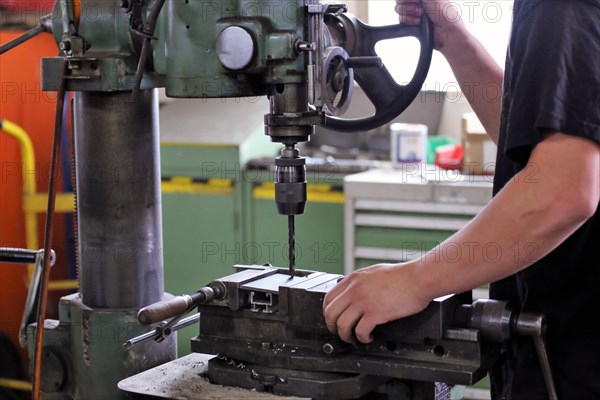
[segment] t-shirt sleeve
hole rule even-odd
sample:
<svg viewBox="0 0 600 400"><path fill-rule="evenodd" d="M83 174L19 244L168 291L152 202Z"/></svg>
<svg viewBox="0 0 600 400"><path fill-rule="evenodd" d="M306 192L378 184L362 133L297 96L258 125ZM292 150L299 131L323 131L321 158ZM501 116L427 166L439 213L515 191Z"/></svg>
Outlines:
<svg viewBox="0 0 600 400"><path fill-rule="evenodd" d="M533 147L542 140L544 131L554 131L586 138L600 145L600 5L588 0L579 0L555 1L538 1L535 6L515 20L509 51L511 62L509 97L511 97L510 108L505 115L508 133L505 137L504 149L507 156L517 162L526 162Z"/></svg>

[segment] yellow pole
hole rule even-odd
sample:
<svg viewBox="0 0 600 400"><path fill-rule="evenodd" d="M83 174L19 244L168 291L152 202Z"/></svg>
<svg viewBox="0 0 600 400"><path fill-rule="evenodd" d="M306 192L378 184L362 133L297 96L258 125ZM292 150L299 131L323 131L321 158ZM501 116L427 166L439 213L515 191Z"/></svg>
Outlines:
<svg viewBox="0 0 600 400"><path fill-rule="evenodd" d="M37 220L35 212L29 211L25 206L26 199L36 194L35 167L35 156L32 142L27 133L19 126L7 120L1 120L0 127L8 134L16 139L19 145L24 169L22 172L24 186L23 187L23 199L25 219L26 245L27 249L36 249L39 247L37 241ZM28 265L29 279L33 275L34 264Z"/></svg>
<svg viewBox="0 0 600 400"><path fill-rule="evenodd" d="M31 391L32 389L32 385L30 382L26 381L17 380L4 378L0 378L0 387L4 387L10 389L12 389L24 391Z"/></svg>
<svg viewBox="0 0 600 400"><path fill-rule="evenodd" d="M47 201L47 193L40 194L36 192L35 165L35 156L32 142L28 134L21 127L10 121L0 119L0 128L17 140L20 147L21 156L23 164L22 178L24 183L23 192L23 208L25 217L26 245L27 249L36 249L40 247L37 241L37 212L44 212ZM62 212L73 212L74 202L72 193L61 193L57 195L57 211ZM65 280L61 281L51 281L49 284L49 290L54 290L77 289L78 285L77 280ZM34 265L30 264L28 267L29 278L30 280L33 274Z"/></svg>

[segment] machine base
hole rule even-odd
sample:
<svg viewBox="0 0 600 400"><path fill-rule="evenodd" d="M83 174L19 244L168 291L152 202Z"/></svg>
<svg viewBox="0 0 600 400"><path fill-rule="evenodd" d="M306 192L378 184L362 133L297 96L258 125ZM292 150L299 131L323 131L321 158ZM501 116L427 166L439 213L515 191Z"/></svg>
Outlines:
<svg viewBox="0 0 600 400"><path fill-rule="evenodd" d="M41 387L45 398L49 399L70 397L76 399L129 399L130 397L118 390L117 383L125 377L164 363L176 357L176 335L172 335L160 343L150 342L142 343L127 351L123 350L122 343L129 337L145 332L148 328L139 324L136 317L137 309L93 309L83 304L79 294L73 294L61 298L59 305L59 320L45 320L44 326L45 332L42 353L42 376ZM37 323L28 326L28 345L30 354L33 355L34 340L36 336Z"/></svg>
<svg viewBox="0 0 600 400"><path fill-rule="evenodd" d="M238 363L232 360L223 358L212 358L208 364L208 377L211 382L226 386L235 386L262 392L268 392L283 395L296 395L321 400L346 400L351 399L392 400L451 400L450 386L440 383L422 382L393 379L372 375L289 370L278 368L271 368L252 364Z"/></svg>
<svg viewBox="0 0 600 400"><path fill-rule="evenodd" d="M213 355L193 353L176 360L161 365L120 381L118 385L119 389L132 395L137 399L204 399L227 400L234 399L257 400L292 400L325 399L416 400L449 400L453 398L450 387L444 384L406 381L363 375L320 373L274 369L246 364L237 364L231 360L220 359ZM301 393L299 397L285 396L289 392ZM266 384L270 379L277 382L271 385ZM221 386L233 384L238 387Z"/></svg>
<svg viewBox="0 0 600 400"><path fill-rule="evenodd" d="M204 376L208 371L208 362L216 356L197 353L193 353L122 380L118 384L119 389L135 396L136 399L152 398L171 399L194 399L229 400L233 399L256 400L307 400L299 397L283 397L268 393L263 393L250 390L231 387L225 387L211 383Z"/></svg>

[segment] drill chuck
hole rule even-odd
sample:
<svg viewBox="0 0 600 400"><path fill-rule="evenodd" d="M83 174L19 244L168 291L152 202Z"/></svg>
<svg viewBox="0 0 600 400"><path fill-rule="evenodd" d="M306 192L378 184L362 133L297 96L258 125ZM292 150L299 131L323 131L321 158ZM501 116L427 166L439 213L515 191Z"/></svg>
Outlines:
<svg viewBox="0 0 600 400"><path fill-rule="evenodd" d="M282 151L282 157L277 157L275 161L276 170L275 173L275 200L279 214L286 215L298 215L304 213L307 197L307 188L305 162L305 158L297 156L298 152L295 148L295 157L287 157L283 154L286 150Z"/></svg>

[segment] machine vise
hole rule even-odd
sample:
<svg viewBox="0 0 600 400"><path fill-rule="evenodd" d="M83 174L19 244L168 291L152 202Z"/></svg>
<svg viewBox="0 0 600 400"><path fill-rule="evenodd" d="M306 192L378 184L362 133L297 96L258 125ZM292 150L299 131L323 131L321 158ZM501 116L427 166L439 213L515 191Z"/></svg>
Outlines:
<svg viewBox="0 0 600 400"><path fill-rule="evenodd" d="M199 336L192 338L192 351L199 353L218 355L208 362L207 376L212 383L286 395L328 400L366 398L414 400L432 399L449 399L451 385L471 385L483 378L498 356L501 344L515 334L530 335L543 346L544 318L539 315L514 312L503 301L485 300L472 301L471 292L445 296L433 300L426 309L415 315L378 326L373 333L373 341L368 344L347 344L327 329L322 312L323 297L342 279L341 275L301 270L292 278L284 270L271 266L237 266L235 273L212 282L192 296L182 309L190 310L197 305L200 316ZM160 304L141 310L142 318L158 319L166 317L155 313L166 311ZM182 300L176 298L169 303L175 305Z"/></svg>

